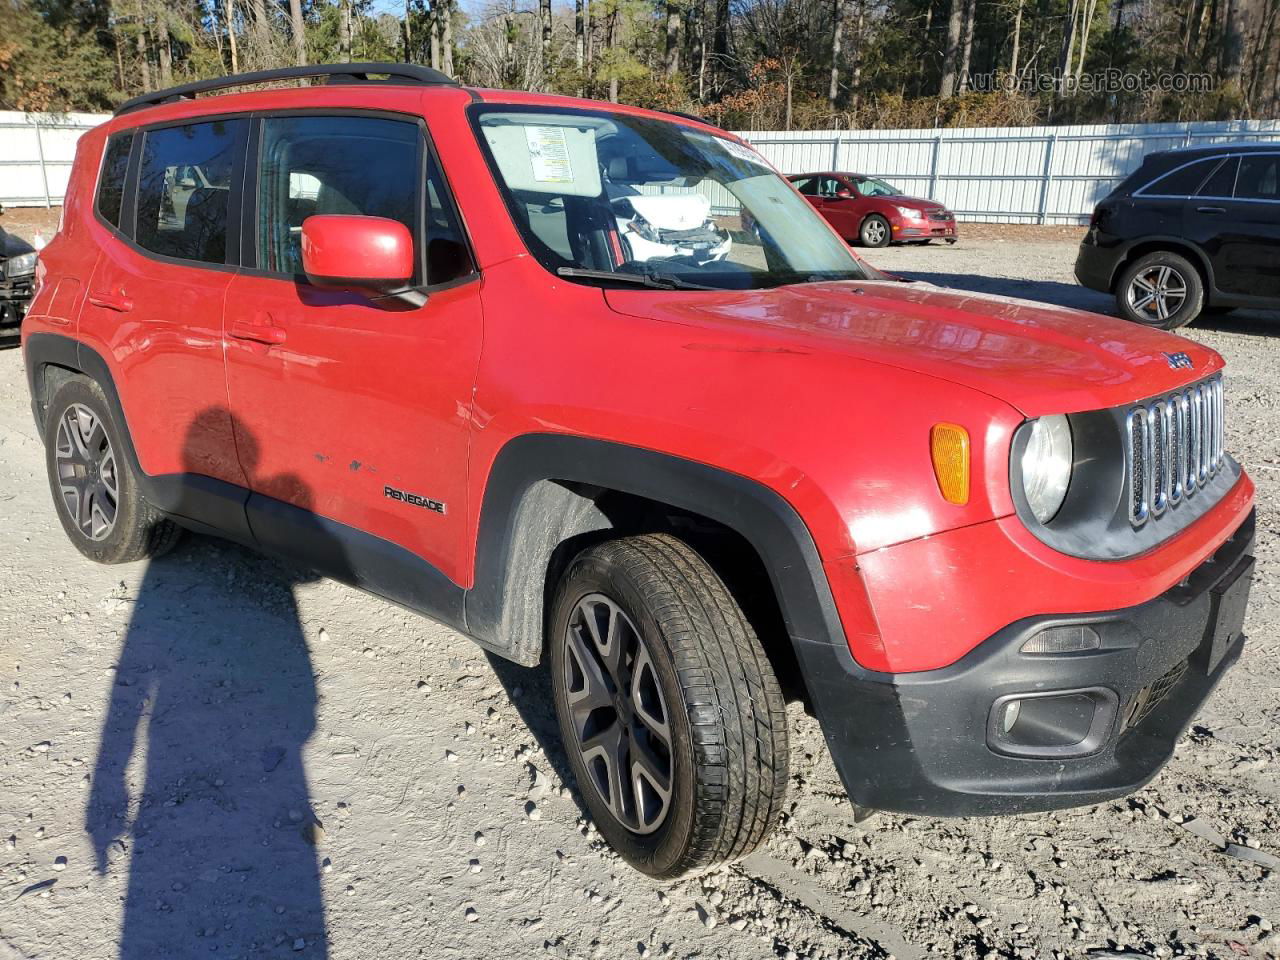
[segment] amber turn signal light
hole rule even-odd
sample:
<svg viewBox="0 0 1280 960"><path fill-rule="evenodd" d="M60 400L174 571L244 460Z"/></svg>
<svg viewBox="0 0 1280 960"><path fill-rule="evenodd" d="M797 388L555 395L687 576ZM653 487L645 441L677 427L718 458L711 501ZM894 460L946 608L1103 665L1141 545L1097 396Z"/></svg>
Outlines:
<svg viewBox="0 0 1280 960"><path fill-rule="evenodd" d="M970 439L967 430L961 426L949 423L938 423L930 429L930 449L933 466L940 492L947 502L958 505L968 504L970 490Z"/></svg>

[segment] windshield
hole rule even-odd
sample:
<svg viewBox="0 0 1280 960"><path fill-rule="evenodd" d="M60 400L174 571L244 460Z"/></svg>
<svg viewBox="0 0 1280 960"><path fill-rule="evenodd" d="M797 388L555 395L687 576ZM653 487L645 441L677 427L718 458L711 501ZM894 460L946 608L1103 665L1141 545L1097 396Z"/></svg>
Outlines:
<svg viewBox="0 0 1280 960"><path fill-rule="evenodd" d="M508 205L530 251L550 270L577 283L637 283L664 288L747 289L832 279L867 279L868 273L802 198L757 153L733 140L658 119L590 111L506 106L474 109L475 122Z"/></svg>
<svg viewBox="0 0 1280 960"><path fill-rule="evenodd" d="M861 195L865 197L892 196L898 196L902 195L900 190L885 181L873 178L855 178L855 185Z"/></svg>

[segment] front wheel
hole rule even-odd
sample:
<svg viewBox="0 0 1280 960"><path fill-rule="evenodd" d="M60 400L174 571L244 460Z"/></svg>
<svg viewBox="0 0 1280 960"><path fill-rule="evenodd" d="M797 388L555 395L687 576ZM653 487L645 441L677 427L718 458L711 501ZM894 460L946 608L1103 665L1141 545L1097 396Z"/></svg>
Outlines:
<svg viewBox="0 0 1280 960"><path fill-rule="evenodd" d="M1158 251L1140 257L1123 271L1116 287L1116 300L1122 316L1131 321L1171 331L1183 326L1200 314L1204 303L1204 287L1199 272L1185 257L1172 252Z"/></svg>
<svg viewBox="0 0 1280 960"><path fill-rule="evenodd" d="M719 577L699 554L673 536L654 534L606 542L580 553L563 576L552 616L550 640L553 694L565 748L585 803L602 836L628 863L652 877L673 878L747 855L766 837L780 815L787 780L788 756L785 706L775 674L748 620Z"/></svg>
<svg viewBox="0 0 1280 960"><path fill-rule="evenodd" d="M889 242L891 237L891 230L888 221L883 217L877 214L872 214L863 221L859 234L861 243L867 247L877 248L886 246Z"/></svg>

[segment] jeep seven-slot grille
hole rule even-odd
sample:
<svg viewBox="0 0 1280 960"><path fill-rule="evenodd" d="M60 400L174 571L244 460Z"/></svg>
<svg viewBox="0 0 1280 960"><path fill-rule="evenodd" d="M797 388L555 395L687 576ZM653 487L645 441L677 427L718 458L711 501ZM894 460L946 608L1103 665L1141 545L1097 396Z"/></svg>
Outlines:
<svg viewBox="0 0 1280 960"><path fill-rule="evenodd" d="M1130 409L1125 419L1125 438L1130 522L1137 528L1191 497L1217 473L1224 458L1224 399L1222 378L1217 376L1170 395Z"/></svg>

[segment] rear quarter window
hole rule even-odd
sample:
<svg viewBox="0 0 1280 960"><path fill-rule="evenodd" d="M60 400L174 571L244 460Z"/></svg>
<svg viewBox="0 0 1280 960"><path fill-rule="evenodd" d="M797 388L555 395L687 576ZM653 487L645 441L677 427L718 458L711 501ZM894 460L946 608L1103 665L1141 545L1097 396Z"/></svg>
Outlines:
<svg viewBox="0 0 1280 960"><path fill-rule="evenodd" d="M135 242L144 249L172 258L218 264L226 262L228 223L232 202L232 176L247 120L214 120L146 131L138 179L137 219Z"/></svg>
<svg viewBox="0 0 1280 960"><path fill-rule="evenodd" d="M113 226L119 228L120 224L125 177L134 136L133 131L111 135L106 145L101 173L99 180L96 201L97 212L102 219Z"/></svg>
<svg viewBox="0 0 1280 960"><path fill-rule="evenodd" d="M1174 170L1154 181L1140 191L1141 194L1155 196L1189 197L1194 195L1210 174L1220 163L1219 157L1194 162Z"/></svg>

